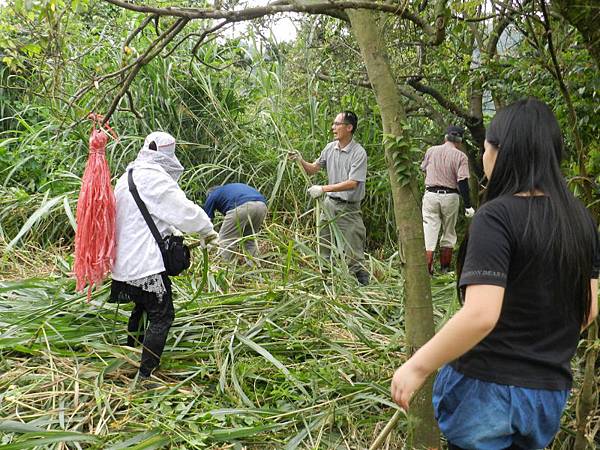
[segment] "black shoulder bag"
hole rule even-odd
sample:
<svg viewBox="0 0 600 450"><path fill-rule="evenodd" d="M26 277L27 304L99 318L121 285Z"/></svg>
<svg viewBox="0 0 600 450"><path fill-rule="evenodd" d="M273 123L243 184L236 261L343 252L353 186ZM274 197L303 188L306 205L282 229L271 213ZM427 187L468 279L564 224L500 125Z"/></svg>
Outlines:
<svg viewBox="0 0 600 450"><path fill-rule="evenodd" d="M158 230L138 192L132 176L133 169L129 169L128 174L128 183L129 189L139 209L160 249L167 275L172 276L178 275L190 267L191 261L191 257L189 247L184 244L182 236L168 235L163 239Z"/></svg>

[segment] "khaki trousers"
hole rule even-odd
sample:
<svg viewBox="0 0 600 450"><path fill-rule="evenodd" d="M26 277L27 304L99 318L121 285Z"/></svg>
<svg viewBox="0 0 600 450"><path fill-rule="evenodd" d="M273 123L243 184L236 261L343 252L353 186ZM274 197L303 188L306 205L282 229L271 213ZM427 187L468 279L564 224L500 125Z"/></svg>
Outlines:
<svg viewBox="0 0 600 450"><path fill-rule="evenodd" d="M366 238L366 232L359 203L353 204L338 202L332 200L327 196L322 203L321 226L319 230L320 246L321 257L330 258L331 254L331 248L336 245L343 249L350 272L355 273L364 268L364 245Z"/></svg>
<svg viewBox="0 0 600 450"><path fill-rule="evenodd" d="M243 240L243 245L246 251L250 256L254 257L258 256L258 251L255 239L252 236L258 232L267 214L267 206L262 201L251 201L237 207L227 212L219 232L220 245L219 256L228 262L235 257L234 247L237 246L244 237L249 237Z"/></svg>
<svg viewBox="0 0 600 450"><path fill-rule="evenodd" d="M452 248L456 245L457 238L455 230L455 226L457 221L460 202L459 195L456 193L443 194L426 191L423 198L422 210L425 245L426 251L435 251L440 230L441 227L443 231L440 241L440 247L447 247Z"/></svg>

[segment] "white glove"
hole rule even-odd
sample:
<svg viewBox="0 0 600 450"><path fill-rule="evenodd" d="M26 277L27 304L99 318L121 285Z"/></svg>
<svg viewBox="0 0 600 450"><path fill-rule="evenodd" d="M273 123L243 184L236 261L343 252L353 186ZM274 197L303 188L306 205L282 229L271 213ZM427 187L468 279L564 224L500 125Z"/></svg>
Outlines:
<svg viewBox="0 0 600 450"><path fill-rule="evenodd" d="M474 208L470 207L465 209L465 217L470 218L472 218L474 216L475 212Z"/></svg>
<svg viewBox="0 0 600 450"><path fill-rule="evenodd" d="M322 186L318 185L314 185L309 188L308 187L307 193L314 199L316 199L324 195L324 191Z"/></svg>
<svg viewBox="0 0 600 450"><path fill-rule="evenodd" d="M209 250L215 250L219 248L219 242L218 233L217 233L213 230L206 235L202 237L202 239L200 243L201 248Z"/></svg>
<svg viewBox="0 0 600 450"><path fill-rule="evenodd" d="M301 161L303 160L302 156L299 152L294 150L295 151L288 151L288 159L294 161Z"/></svg>

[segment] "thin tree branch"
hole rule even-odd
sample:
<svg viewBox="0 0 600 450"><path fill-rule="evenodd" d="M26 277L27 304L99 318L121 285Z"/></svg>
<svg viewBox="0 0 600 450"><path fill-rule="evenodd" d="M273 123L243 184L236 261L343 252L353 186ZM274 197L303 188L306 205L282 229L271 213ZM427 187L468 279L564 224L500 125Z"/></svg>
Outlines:
<svg viewBox="0 0 600 450"><path fill-rule="evenodd" d="M68 108L69 108L91 90L95 88L98 89L100 84L110 79L123 75L132 69L134 69L140 65L145 65L144 59L148 57L156 46L168 35L173 26L153 41L150 44L142 54L129 64L115 71L97 78L94 78L91 83L83 87L73 95L69 103Z"/></svg>
<svg viewBox="0 0 600 450"><path fill-rule="evenodd" d="M138 119L142 119L143 116L135 109L133 97L132 96L130 90L127 90L126 93L129 103L129 107L128 111L129 111L135 115Z"/></svg>
<svg viewBox="0 0 600 450"><path fill-rule="evenodd" d="M487 21L495 18L498 17L498 14L490 14L490 15L478 17L466 17L455 15L451 15L452 18L459 21L470 23L475 23L485 21Z"/></svg>
<svg viewBox="0 0 600 450"><path fill-rule="evenodd" d="M203 42L206 36L220 29L224 26L230 22L228 21L224 21L200 33L194 32L188 34L182 38L176 43L173 46L164 56L166 58L172 55L175 50L183 43L188 39L193 36L198 36L198 40L194 47L192 52L195 57L198 49Z"/></svg>
<svg viewBox="0 0 600 450"><path fill-rule="evenodd" d="M138 62L129 73L127 77L122 83L120 91L114 98L104 118L103 123L106 123L110 118L116 109L122 97L124 96L135 77L142 67L150 62L153 58L157 56L168 43L173 40L178 33L186 26L189 20L184 18L180 18L166 31L155 41L156 48L152 47L148 48L142 57L138 59Z"/></svg>
<svg viewBox="0 0 600 450"><path fill-rule="evenodd" d="M279 13L294 12L310 14L324 14L328 15L348 9L365 9L390 13L406 19L414 23L430 36L436 36L436 29L430 25L419 16L405 10L401 5L358 0L299 2L274 2L266 6L245 8L238 10L219 10L207 8L163 7L163 8L138 4L125 0L103 0L106 2L125 9L142 13L184 18L189 20L202 19L226 19L232 22L245 21Z"/></svg>
<svg viewBox="0 0 600 450"><path fill-rule="evenodd" d="M445 121L442 114L434 108L418 93L404 85L397 85L397 89L401 95L414 102L414 106L413 110L424 109L428 112L427 116L443 128ZM367 89L372 89L371 83L366 79L351 78L353 79L346 81L350 84ZM334 78L327 74L319 71L316 75L318 79L329 82L337 82Z"/></svg>
<svg viewBox="0 0 600 450"><path fill-rule="evenodd" d="M225 20L221 22L210 28L206 30L202 33L201 34L197 42L193 48L192 50L192 54L193 54L196 59L197 57L197 52L200 46L204 40L208 35L217 31L222 28L226 25L230 23L230 21L229 20Z"/></svg>
<svg viewBox="0 0 600 450"><path fill-rule="evenodd" d="M545 0L540 0L541 11L544 19L543 22L548 48L551 58L553 69L551 72L557 81L561 92L567 104L568 108L571 125L577 151L578 162L581 176L587 176L587 174L581 173L582 169L585 173L585 168L583 163L584 153L583 146L577 124L577 116L570 93L564 81L561 69L557 59L552 37L552 31L549 17L546 5Z"/></svg>
<svg viewBox="0 0 600 450"><path fill-rule="evenodd" d="M420 92L428 95L434 98L437 102L441 106L456 115L466 120L470 120L476 119L466 110L462 108L450 100L446 98L438 91L432 87L423 84L416 78L408 78L407 83L416 90Z"/></svg>
<svg viewBox="0 0 600 450"><path fill-rule="evenodd" d="M127 38L123 44L122 47L124 50L131 42L149 23L152 19L156 17L155 15L148 15L142 22Z"/></svg>
<svg viewBox="0 0 600 450"><path fill-rule="evenodd" d="M372 84L366 79L362 79L354 78L347 81L349 85L350 84L355 86L364 88L368 89L372 89ZM322 72L317 72L316 75L317 78L323 81L334 83L339 82L335 78L326 73Z"/></svg>

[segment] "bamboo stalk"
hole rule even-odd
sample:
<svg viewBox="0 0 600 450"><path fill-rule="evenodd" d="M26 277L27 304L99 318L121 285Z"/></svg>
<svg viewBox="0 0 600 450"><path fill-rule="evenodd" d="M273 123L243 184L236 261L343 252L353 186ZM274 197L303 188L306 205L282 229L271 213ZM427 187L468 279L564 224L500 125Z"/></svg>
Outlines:
<svg viewBox="0 0 600 450"><path fill-rule="evenodd" d="M384 428L373 442L369 448L369 450L376 450L381 446L392 430L398 422L402 414L406 413L402 410L397 410Z"/></svg>

